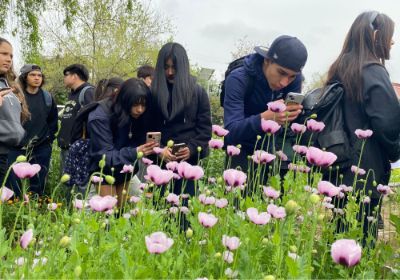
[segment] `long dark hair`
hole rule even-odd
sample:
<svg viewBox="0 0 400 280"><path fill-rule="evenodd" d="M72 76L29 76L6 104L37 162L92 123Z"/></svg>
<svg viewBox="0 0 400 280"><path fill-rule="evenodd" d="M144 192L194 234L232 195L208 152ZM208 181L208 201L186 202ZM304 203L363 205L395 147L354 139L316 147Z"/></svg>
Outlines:
<svg viewBox="0 0 400 280"><path fill-rule="evenodd" d="M23 90L26 91L26 90L28 86L27 77L29 73L23 73L25 74L21 74L18 78L18 80ZM42 88L45 83L45 76L42 72L42 82L39 88Z"/></svg>
<svg viewBox="0 0 400 280"><path fill-rule="evenodd" d="M362 102L362 69L366 62L375 62L383 64L390 58L390 51L394 29L394 21L386 15L375 11L361 13L353 23L347 35L340 55L330 67L327 78L327 83L337 80L343 84L348 98L353 101Z"/></svg>
<svg viewBox="0 0 400 280"><path fill-rule="evenodd" d="M109 97L114 101L115 101L118 91L124 81L121 78L117 77L112 77L114 78L107 79L103 79L98 82L96 86L95 93L95 101L99 101Z"/></svg>
<svg viewBox="0 0 400 280"><path fill-rule="evenodd" d="M188 57L186 51L183 46L177 43L170 42L164 45L159 51L155 70L154 78L152 84L152 96L156 106L161 112L165 119L171 120L184 111L189 102L193 99L192 97L195 87L195 79L190 74L190 69ZM175 71L172 95L171 114L168 113L169 94L167 80L165 72L165 66L168 59L171 59L174 65Z"/></svg>
<svg viewBox="0 0 400 280"><path fill-rule="evenodd" d="M131 108L136 105L142 105L147 106L151 103L150 100L150 91L144 82L136 78L132 78L127 80L122 84L116 99L112 106L113 118L112 122L113 126L121 127L127 124L131 119Z"/></svg>

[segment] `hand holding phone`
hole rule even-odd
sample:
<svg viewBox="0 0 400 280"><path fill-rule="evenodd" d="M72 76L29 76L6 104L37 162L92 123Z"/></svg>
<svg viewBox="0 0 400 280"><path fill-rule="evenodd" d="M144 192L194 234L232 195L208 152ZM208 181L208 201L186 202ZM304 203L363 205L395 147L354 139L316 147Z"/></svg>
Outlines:
<svg viewBox="0 0 400 280"><path fill-rule="evenodd" d="M184 143L177 143L179 144L174 144L172 148L172 154L175 155L182 149L188 146Z"/></svg>
<svg viewBox="0 0 400 280"><path fill-rule="evenodd" d="M146 136L146 143L152 142L156 142L156 143L160 144L161 140L161 132L148 132Z"/></svg>
<svg viewBox="0 0 400 280"><path fill-rule="evenodd" d="M289 92L286 97L285 102L287 105L292 104L302 104L303 101L305 96L303 94L294 92Z"/></svg>

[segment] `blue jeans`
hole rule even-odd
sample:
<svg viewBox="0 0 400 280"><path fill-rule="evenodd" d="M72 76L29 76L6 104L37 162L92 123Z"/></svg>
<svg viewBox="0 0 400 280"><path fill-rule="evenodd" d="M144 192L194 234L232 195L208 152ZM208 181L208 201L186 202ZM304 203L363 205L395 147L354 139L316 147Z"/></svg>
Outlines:
<svg viewBox="0 0 400 280"><path fill-rule="evenodd" d="M44 144L34 147L28 159L30 164L40 164L41 168L40 172L33 177L29 179L29 187L26 191L30 191L39 195L43 195L45 187L46 180L49 169L50 160L52 151L52 146L48 143L44 143ZM17 176L11 171L9 177L7 181L9 186L14 190L15 194L19 196L22 192L22 186L21 182ZM16 149L10 151L8 158L9 165L13 163L19 155L26 155L26 150L14 150Z"/></svg>

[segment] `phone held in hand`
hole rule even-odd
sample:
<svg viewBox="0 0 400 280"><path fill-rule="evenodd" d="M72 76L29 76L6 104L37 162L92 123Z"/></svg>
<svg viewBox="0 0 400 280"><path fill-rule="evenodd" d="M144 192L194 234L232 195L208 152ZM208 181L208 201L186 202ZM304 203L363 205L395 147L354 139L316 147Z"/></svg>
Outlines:
<svg viewBox="0 0 400 280"><path fill-rule="evenodd" d="M180 149L187 147L188 146L184 143L176 143L178 144L174 144L172 148L172 154L174 154L174 155L179 152Z"/></svg>
<svg viewBox="0 0 400 280"><path fill-rule="evenodd" d="M285 102L287 104L302 104L302 103L304 99L305 95L304 95L300 93L293 92L289 92L286 97Z"/></svg>
<svg viewBox="0 0 400 280"><path fill-rule="evenodd" d="M148 132L146 135L146 143L152 142L156 142L156 143L160 144L161 140L161 132Z"/></svg>

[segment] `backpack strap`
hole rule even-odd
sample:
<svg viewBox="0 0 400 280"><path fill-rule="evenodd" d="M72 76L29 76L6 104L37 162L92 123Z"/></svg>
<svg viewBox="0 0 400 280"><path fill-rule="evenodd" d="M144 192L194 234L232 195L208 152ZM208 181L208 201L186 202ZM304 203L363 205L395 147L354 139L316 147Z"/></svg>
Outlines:
<svg viewBox="0 0 400 280"><path fill-rule="evenodd" d="M82 107L84 104L84 95L87 90L91 88L93 88L93 86L89 85L87 86L86 86L83 88L82 89L80 92L78 100L79 103Z"/></svg>
<svg viewBox="0 0 400 280"><path fill-rule="evenodd" d="M53 102L53 100L51 94L47 91L42 89L43 93L43 97L47 110L48 114L50 112Z"/></svg>

